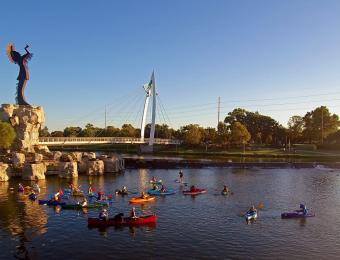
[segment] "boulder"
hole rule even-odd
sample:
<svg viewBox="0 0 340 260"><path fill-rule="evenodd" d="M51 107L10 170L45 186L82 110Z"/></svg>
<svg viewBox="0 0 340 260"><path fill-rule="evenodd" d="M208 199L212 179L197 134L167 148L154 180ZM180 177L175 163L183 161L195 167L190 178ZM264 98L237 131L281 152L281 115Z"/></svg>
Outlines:
<svg viewBox="0 0 340 260"><path fill-rule="evenodd" d="M9 104L3 104L0 109L0 120L11 123L14 128L16 132L16 141L14 146L17 150L30 152L34 152L34 147L39 144L39 130L44 126L45 120L45 116L43 108L39 106L28 106Z"/></svg>
<svg viewBox="0 0 340 260"><path fill-rule="evenodd" d="M87 153L87 156L89 160L93 160L96 159L96 154L94 152L91 152Z"/></svg>
<svg viewBox="0 0 340 260"><path fill-rule="evenodd" d="M62 152L58 151L54 151L56 152L53 152L53 160L58 161L59 161L60 157L62 156Z"/></svg>
<svg viewBox="0 0 340 260"><path fill-rule="evenodd" d="M89 160L87 163L86 175L103 175L104 173L104 162L101 160Z"/></svg>
<svg viewBox="0 0 340 260"><path fill-rule="evenodd" d="M79 163L78 164L78 172L81 173L86 173L87 169L87 162L90 160L86 157L83 157Z"/></svg>
<svg viewBox="0 0 340 260"><path fill-rule="evenodd" d="M33 160L36 164L37 163L42 162L44 158L43 159L43 155L38 153L34 153Z"/></svg>
<svg viewBox="0 0 340 260"><path fill-rule="evenodd" d="M60 156L60 161L63 162L73 162L73 157L69 154L64 154L66 153L62 154L61 158Z"/></svg>
<svg viewBox="0 0 340 260"><path fill-rule="evenodd" d="M43 163L25 163L23 170L22 179L25 180L38 180L45 179L45 174L47 170L47 168L45 164Z"/></svg>
<svg viewBox="0 0 340 260"><path fill-rule="evenodd" d="M43 145L36 145L35 147L35 151L44 155L50 152L49 148L47 147L49 146Z"/></svg>
<svg viewBox="0 0 340 260"><path fill-rule="evenodd" d="M73 152L69 155L71 155L74 161L79 162L81 161L82 157L82 153L80 152Z"/></svg>
<svg viewBox="0 0 340 260"><path fill-rule="evenodd" d="M8 181L9 180L11 175L10 174L9 166L8 164L0 163L0 180L1 182L6 181Z"/></svg>
<svg viewBox="0 0 340 260"><path fill-rule="evenodd" d="M78 177L78 171L77 162L59 162L59 168L58 166L59 175L57 175L61 178L74 178Z"/></svg>
<svg viewBox="0 0 340 260"><path fill-rule="evenodd" d="M23 166L25 162L25 154L23 153L16 152L12 154L12 163L14 167L18 168Z"/></svg>
<svg viewBox="0 0 340 260"><path fill-rule="evenodd" d="M117 156L113 157L109 157L104 159L104 169L105 173L116 173L121 171L125 169L124 168L122 162L123 159Z"/></svg>

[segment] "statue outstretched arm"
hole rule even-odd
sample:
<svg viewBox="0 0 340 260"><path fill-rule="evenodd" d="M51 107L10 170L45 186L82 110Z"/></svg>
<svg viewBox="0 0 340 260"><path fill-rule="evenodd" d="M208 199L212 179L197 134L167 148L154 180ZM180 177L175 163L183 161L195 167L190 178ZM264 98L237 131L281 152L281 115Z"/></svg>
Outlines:
<svg viewBox="0 0 340 260"><path fill-rule="evenodd" d="M25 48L26 54L25 54L22 56L24 60L30 60L32 58L33 54L28 51L29 45L26 44Z"/></svg>

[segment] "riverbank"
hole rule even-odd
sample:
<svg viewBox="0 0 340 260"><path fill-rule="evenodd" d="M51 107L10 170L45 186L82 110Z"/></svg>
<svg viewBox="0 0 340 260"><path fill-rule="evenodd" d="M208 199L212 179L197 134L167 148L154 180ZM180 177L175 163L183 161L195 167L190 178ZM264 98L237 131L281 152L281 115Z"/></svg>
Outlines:
<svg viewBox="0 0 340 260"><path fill-rule="evenodd" d="M156 169L172 169L195 168L220 167L241 168L313 168L317 167L326 168L333 168L340 169L340 162L285 162L271 161L263 162L231 161L218 160L200 159L194 159L172 158L159 158L145 157L139 156L135 157L123 156L125 163L125 167L128 169L137 169L141 168Z"/></svg>
<svg viewBox="0 0 340 260"><path fill-rule="evenodd" d="M258 163L276 163L288 164L297 163L305 163L309 165L314 165L323 163L332 164L340 162L340 151L316 150L302 150L286 151L282 149L274 148L248 149L244 152L238 149L218 150L205 150L201 148L196 148L190 149L182 147L177 147L155 146L155 151L151 154L142 154L137 145L127 144L129 145L100 145L90 146L68 147L51 147L50 150L58 150L68 152L78 151L89 152L95 152L99 154L111 153L112 152L120 154L128 161L129 165L146 165L153 168L157 165L161 167L182 167L185 162L181 163L169 162L169 158L177 158L177 161L182 160L186 160L189 165L204 165L199 167L214 166L218 166L229 167L230 163L240 165L245 165L254 163L258 166ZM140 161L141 158L158 158L151 163L144 160ZM136 160L139 162L132 162Z"/></svg>

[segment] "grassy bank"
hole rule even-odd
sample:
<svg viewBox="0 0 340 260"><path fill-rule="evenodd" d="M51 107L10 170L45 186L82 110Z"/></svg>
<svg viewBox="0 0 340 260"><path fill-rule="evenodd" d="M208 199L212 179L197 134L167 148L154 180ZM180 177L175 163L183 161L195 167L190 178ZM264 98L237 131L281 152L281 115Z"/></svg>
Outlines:
<svg viewBox="0 0 340 260"><path fill-rule="evenodd" d="M316 160L320 159L330 161L340 161L340 151L318 150L303 150L285 151L284 149L260 147L249 147L244 154L242 149L232 148L233 149L210 148L206 149L205 147L159 146L155 146L155 150L153 154L157 156L176 156L185 157L219 159L234 157L265 158L270 159L270 158L295 159L309 159ZM105 153L116 152L114 153L135 154L141 154L139 146L132 144L117 144L113 145L100 145L82 146L50 147L51 150L72 151L97 151Z"/></svg>

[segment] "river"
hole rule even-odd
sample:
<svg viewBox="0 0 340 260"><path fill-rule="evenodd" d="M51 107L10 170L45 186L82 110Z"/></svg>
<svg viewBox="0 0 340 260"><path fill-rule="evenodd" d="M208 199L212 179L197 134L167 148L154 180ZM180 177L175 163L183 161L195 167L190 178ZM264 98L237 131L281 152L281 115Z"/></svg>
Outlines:
<svg viewBox="0 0 340 260"><path fill-rule="evenodd" d="M156 213L159 217L157 225L153 227L121 228L110 227L106 229L87 228L87 216L98 216L98 210L81 211L61 210L46 206L40 206L15 191L19 181L15 179L0 184L0 259L26 258L31 259L188 259L329 259L338 258L340 253L339 241L340 211L340 169L320 168L306 169L269 169L253 168L245 169L219 168L185 169L184 174L186 182L208 189L208 193L194 197L182 195L181 191L188 187L182 187L173 181L178 177L178 170L134 169L119 175L96 177L81 176L73 182L86 189L90 181L97 190L102 190L111 195L115 189L125 185L132 191L136 193L149 188L148 182L153 175L162 180L169 187L175 188L178 192L174 195L158 199L155 203L136 207L138 214ZM302 201L317 215L313 218L303 219L280 219L281 212L297 209ZM52 176L39 183L42 189L39 199L46 198L60 187L65 187L68 181ZM135 194L127 197L114 197L109 209L111 215L121 212L128 214L131 207L127 201ZM248 224L240 214L252 205L258 205L264 203L264 207L259 212L258 221ZM235 194L228 196L220 195L223 184L227 184ZM31 182L24 182L26 186ZM15 187L14 192L9 189Z"/></svg>

